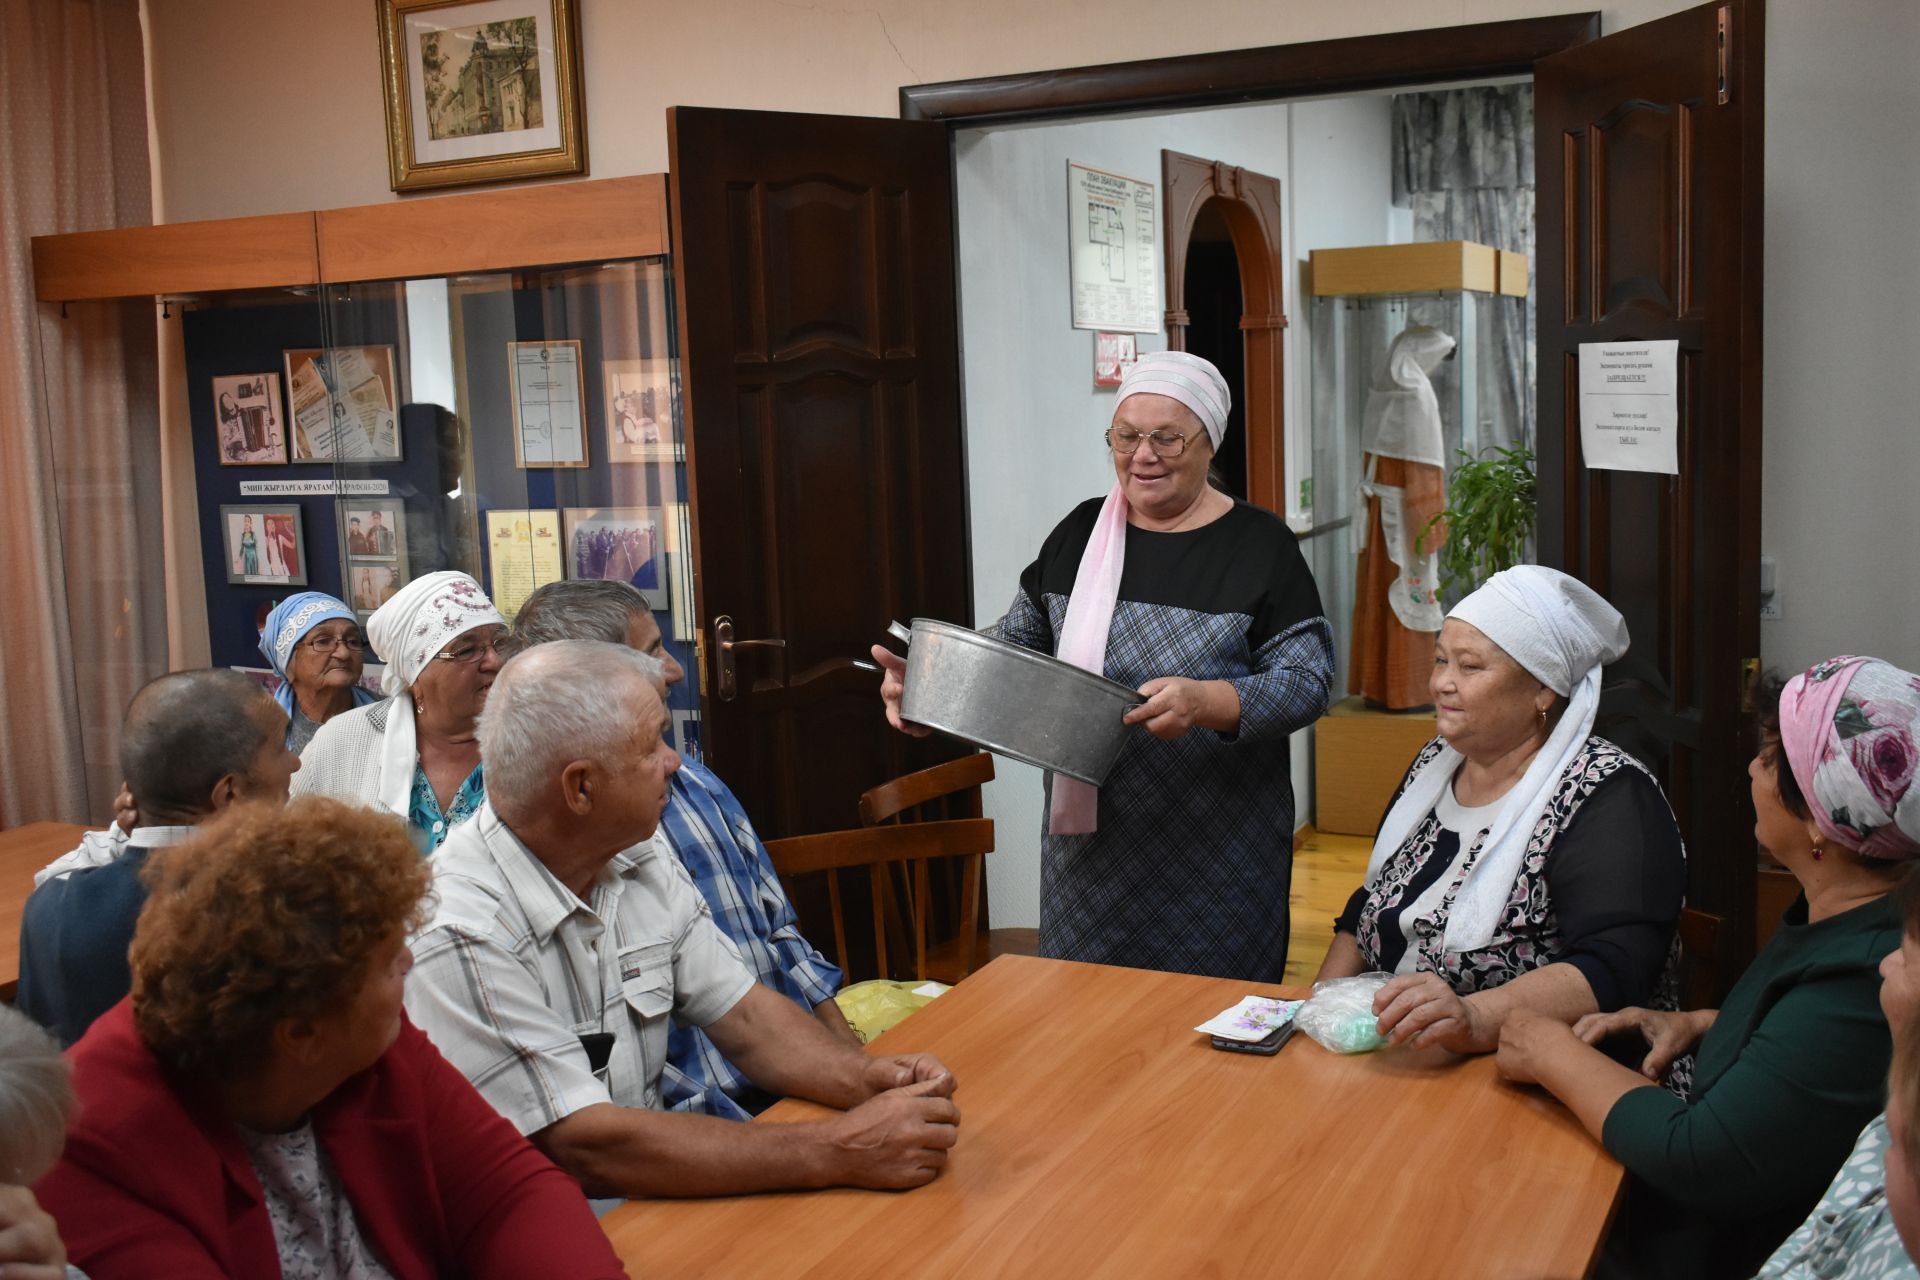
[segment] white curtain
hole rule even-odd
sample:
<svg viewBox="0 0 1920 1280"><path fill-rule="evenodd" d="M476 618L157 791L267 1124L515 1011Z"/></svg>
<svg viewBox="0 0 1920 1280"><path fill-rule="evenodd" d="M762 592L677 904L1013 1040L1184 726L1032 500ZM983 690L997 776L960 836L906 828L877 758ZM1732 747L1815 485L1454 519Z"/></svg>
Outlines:
<svg viewBox="0 0 1920 1280"><path fill-rule="evenodd" d="M0 827L47 819L104 821L118 780L118 730L126 702L137 686L166 668L166 619L162 580L155 335L151 301L44 306L35 302L30 246L32 236L144 224L151 221L143 46L138 0L4 0L0 7L0 371L0 663Z"/></svg>
<svg viewBox="0 0 1920 1280"><path fill-rule="evenodd" d="M1531 84L1396 95L1393 106L1393 203L1412 209L1415 241L1468 240L1527 255L1530 267L1534 257L1534 116ZM1534 292L1531 287L1523 303L1501 298L1479 301L1475 353L1480 419L1468 434L1482 445L1534 443Z"/></svg>

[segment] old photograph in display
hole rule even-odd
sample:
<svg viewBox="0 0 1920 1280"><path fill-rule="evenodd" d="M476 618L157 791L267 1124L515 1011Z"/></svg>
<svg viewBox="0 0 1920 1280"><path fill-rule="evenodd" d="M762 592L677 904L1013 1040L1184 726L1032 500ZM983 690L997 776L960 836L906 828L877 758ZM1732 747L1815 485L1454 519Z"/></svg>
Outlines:
<svg viewBox="0 0 1920 1280"><path fill-rule="evenodd" d="M562 514L567 577L574 579L623 580L638 588L653 610L670 607L662 513L658 508L608 507L604 508L566 508Z"/></svg>
<svg viewBox="0 0 1920 1280"><path fill-rule="evenodd" d="M675 411L676 379L673 361L666 359L604 361L602 367L607 413L609 458L616 463L679 460L683 453L677 432Z"/></svg>
<svg viewBox="0 0 1920 1280"><path fill-rule="evenodd" d="M399 566L393 565L349 563L349 590L354 611L363 616L370 614L393 598L404 583Z"/></svg>
<svg viewBox="0 0 1920 1280"><path fill-rule="evenodd" d="M355 559L374 559L389 563L404 557L405 545L404 512L399 500L382 501L355 499L343 504L348 556Z"/></svg>
<svg viewBox="0 0 1920 1280"><path fill-rule="evenodd" d="M219 376L212 379L219 461L222 466L266 465L285 464L288 460L286 426L277 372Z"/></svg>
<svg viewBox="0 0 1920 1280"><path fill-rule="evenodd" d="M308 582L300 508L293 504L224 504L219 508L228 582L271 585L304 585Z"/></svg>
<svg viewBox="0 0 1920 1280"><path fill-rule="evenodd" d="M347 557L346 590L356 611L365 614L380 606L410 580L404 507L399 499L353 498L343 502L339 508Z"/></svg>

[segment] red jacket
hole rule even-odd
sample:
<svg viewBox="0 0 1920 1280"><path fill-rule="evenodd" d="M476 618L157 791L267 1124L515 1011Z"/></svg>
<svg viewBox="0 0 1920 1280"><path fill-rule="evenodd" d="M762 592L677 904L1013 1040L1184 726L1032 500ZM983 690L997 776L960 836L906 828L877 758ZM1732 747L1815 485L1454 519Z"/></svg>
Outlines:
<svg viewBox="0 0 1920 1280"><path fill-rule="evenodd" d="M392 1048L371 1068L345 1082L312 1113L312 1124L354 1209L359 1229L397 1280L460 1276L483 1280L604 1280L627 1275L577 1185L504 1121L410 1021ZM134 1028L129 1000L121 1000L69 1052L78 1104L64 1156L35 1189L41 1205L55 1217L72 1262L94 1279L276 1278L281 1274L273 1229L252 1165L232 1125L201 1102L173 1090Z"/></svg>

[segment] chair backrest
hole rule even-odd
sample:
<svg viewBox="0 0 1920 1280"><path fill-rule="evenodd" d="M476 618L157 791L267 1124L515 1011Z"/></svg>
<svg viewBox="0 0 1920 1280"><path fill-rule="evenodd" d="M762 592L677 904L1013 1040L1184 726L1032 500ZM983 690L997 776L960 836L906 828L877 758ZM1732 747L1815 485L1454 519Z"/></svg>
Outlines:
<svg viewBox="0 0 1920 1280"><path fill-rule="evenodd" d="M1681 996L1684 1008L1693 1009L1717 1007L1721 993L1719 983L1724 965L1724 917L1692 908L1683 908L1676 926L1681 945L1682 965L1682 983Z"/></svg>
<svg viewBox="0 0 1920 1280"><path fill-rule="evenodd" d="M870 789L861 795L859 813L863 826L874 826L899 817L935 800L968 790L976 790L995 776L993 758L989 753L980 752L906 775ZM971 814L978 816L977 800Z"/></svg>
<svg viewBox="0 0 1920 1280"><path fill-rule="evenodd" d="M961 977L971 968L971 940L977 925L978 890L983 856L993 849L994 827L992 820L975 818L862 828L766 841L766 848L781 878L813 873L826 873L838 962L845 968L848 954L846 921L838 874L845 869L867 867L872 892L876 958L880 977L888 976L886 904L890 901L889 870L903 863L911 872L914 909L911 913L916 976L927 978L927 924L930 908L929 859L959 856L965 859L961 900Z"/></svg>

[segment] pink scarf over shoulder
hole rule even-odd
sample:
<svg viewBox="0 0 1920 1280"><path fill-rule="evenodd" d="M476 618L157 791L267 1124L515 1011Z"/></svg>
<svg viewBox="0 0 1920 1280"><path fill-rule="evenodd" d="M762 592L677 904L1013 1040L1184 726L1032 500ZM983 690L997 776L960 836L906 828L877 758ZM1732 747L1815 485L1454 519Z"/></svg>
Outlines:
<svg viewBox="0 0 1920 1280"><path fill-rule="evenodd" d="M1104 675L1105 650L1124 565L1128 505L1121 485L1116 483L1105 499L1079 564L1056 656L1097 675ZM1057 774L1053 775L1048 830L1053 835L1089 834L1097 830L1098 789L1077 779Z"/></svg>

